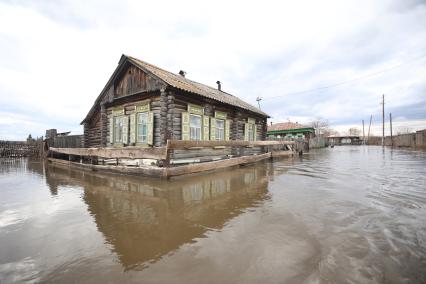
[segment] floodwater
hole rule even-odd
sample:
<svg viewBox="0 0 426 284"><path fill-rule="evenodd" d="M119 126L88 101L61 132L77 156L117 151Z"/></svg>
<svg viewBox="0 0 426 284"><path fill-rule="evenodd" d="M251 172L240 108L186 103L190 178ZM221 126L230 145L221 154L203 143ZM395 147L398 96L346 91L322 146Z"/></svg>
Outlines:
<svg viewBox="0 0 426 284"><path fill-rule="evenodd" d="M201 175L173 179L169 181L80 171L48 166L33 161L4 159L0 161L0 284L17 282L70 283L426 283L426 152L362 146L343 146L314 151L301 158L286 159Z"/></svg>

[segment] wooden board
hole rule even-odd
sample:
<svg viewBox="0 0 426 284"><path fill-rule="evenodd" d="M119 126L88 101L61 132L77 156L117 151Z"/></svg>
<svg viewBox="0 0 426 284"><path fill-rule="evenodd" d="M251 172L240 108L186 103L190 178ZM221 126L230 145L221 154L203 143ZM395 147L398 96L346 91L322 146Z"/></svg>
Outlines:
<svg viewBox="0 0 426 284"><path fill-rule="evenodd" d="M271 153L271 157L280 157L293 156L294 152L292 151L272 151Z"/></svg>
<svg viewBox="0 0 426 284"><path fill-rule="evenodd" d="M210 162L192 164L181 166L166 168L166 176L175 176L196 173L211 170L224 168L233 166L246 164L255 162L266 159L271 157L271 153L264 153L264 154L234 158L229 159Z"/></svg>
<svg viewBox="0 0 426 284"><path fill-rule="evenodd" d="M158 160L166 158L166 147L156 147L148 148L134 147L112 148L56 148L52 147L48 150L59 153L71 155L84 156L96 156L106 158L120 158L143 159L156 159Z"/></svg>
<svg viewBox="0 0 426 284"><path fill-rule="evenodd" d="M188 149L194 147L207 147L230 146L253 146L251 147L258 146L283 145L290 145L294 144L294 141L254 141L252 142L240 140L214 141L196 141L174 140L168 140L168 145L169 149Z"/></svg>
<svg viewBox="0 0 426 284"><path fill-rule="evenodd" d="M152 166L138 167L133 167L110 165L96 165L86 164L69 161L58 159L52 158L48 158L48 162L55 165L68 166L78 168L86 169L94 171L100 171L118 173L122 174L139 175L157 177L165 177L165 168L156 167Z"/></svg>

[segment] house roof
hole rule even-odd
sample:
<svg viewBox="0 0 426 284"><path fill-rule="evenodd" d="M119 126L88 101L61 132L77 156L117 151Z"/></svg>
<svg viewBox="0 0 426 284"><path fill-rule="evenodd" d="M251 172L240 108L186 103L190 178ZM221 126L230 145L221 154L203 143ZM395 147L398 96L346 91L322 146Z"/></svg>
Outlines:
<svg viewBox="0 0 426 284"><path fill-rule="evenodd" d="M188 79L178 74L173 73L133 57L124 55L133 63L137 66L151 73L163 81L167 84L178 89L192 93L230 105L236 106L240 108L254 112L263 116L269 117L269 115L263 112L256 107L244 101L237 97L223 91L217 89Z"/></svg>
<svg viewBox="0 0 426 284"><path fill-rule="evenodd" d="M118 70L127 62L129 62L164 82L166 85L191 93L207 98L223 103L241 108L266 117L270 117L270 116L256 107L248 103L233 95L217 89L188 79L178 74L173 73L136 58L129 56L123 54L116 69L101 93L96 100L94 104L84 120L81 122L83 123L94 113L99 104L101 98L108 86L118 74Z"/></svg>
<svg viewBox="0 0 426 284"><path fill-rule="evenodd" d="M283 123L276 123L268 126L267 131L283 131L287 130L306 129L312 129L312 127L300 124L296 122L297 123L291 122L285 122Z"/></svg>

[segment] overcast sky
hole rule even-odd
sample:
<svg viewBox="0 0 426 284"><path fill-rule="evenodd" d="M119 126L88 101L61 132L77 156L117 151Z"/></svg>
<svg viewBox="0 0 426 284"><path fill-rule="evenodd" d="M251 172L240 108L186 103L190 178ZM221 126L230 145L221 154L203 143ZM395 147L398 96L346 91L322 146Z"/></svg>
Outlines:
<svg viewBox="0 0 426 284"><path fill-rule="evenodd" d="M361 119L367 122L372 113L374 130L378 135L381 116L380 95L386 95L386 113L392 112L396 128L406 126L414 130L426 127L426 1L227 1L94 1L82 0L0 1L0 139L25 139L30 132L34 136L41 136L48 127L82 134L81 122L117 65L121 54L128 54L173 72L185 69L188 78L212 86L220 79L225 90L257 106L256 97L262 97L261 108L272 116L270 121L279 122L290 120L306 124L317 118L327 119L332 127L343 132L351 126L361 127Z"/></svg>

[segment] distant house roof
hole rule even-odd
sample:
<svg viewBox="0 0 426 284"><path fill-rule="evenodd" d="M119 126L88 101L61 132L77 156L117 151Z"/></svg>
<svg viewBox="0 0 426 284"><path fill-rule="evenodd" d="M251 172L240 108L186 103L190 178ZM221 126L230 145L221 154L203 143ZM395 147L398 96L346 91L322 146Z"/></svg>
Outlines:
<svg viewBox="0 0 426 284"><path fill-rule="evenodd" d="M82 123L84 122L93 114L99 103L100 99L113 79L117 74L119 69L125 62L129 62L138 67L142 70L150 74L159 79L167 85L172 87L210 99L233 106L236 106L242 109L247 110L265 117L270 117L270 116L256 107L248 103L233 95L217 89L188 79L184 76L167 71L156 66L133 57L125 55L122 55L116 70L99 96L84 120Z"/></svg>
<svg viewBox="0 0 426 284"><path fill-rule="evenodd" d="M276 123L268 126L267 130L268 132L273 131L273 132L284 131L298 130L305 129L308 131L313 129L312 127L304 125L298 123L290 122L286 122L282 123Z"/></svg>

